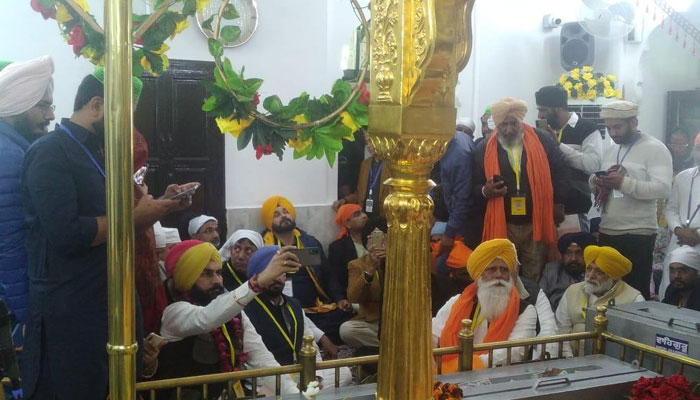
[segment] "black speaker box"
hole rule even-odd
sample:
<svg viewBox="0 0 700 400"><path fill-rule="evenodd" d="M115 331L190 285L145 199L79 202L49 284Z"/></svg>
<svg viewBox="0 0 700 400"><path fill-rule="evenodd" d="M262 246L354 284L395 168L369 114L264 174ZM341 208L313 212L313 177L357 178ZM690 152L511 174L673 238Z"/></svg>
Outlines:
<svg viewBox="0 0 700 400"><path fill-rule="evenodd" d="M583 29L578 22L570 22L562 25L560 36L560 58L562 67L567 71L587 65L592 65L594 61L594 54L595 46L594 37Z"/></svg>

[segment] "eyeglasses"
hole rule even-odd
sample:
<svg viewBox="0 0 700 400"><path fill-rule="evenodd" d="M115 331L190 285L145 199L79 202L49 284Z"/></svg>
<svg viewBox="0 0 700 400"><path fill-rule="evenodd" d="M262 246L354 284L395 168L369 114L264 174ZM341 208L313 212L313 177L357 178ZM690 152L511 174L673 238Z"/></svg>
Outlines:
<svg viewBox="0 0 700 400"><path fill-rule="evenodd" d="M218 233L218 232L217 228L215 228L209 227L200 232L201 233L209 234Z"/></svg>
<svg viewBox="0 0 700 400"><path fill-rule="evenodd" d="M689 147L689 144L673 144L671 143L667 145L669 148L674 149L683 150Z"/></svg>
<svg viewBox="0 0 700 400"><path fill-rule="evenodd" d="M50 111L50 112L54 112L56 108L56 106L52 104L44 103L40 103L35 106L38 108L43 112L46 113Z"/></svg>

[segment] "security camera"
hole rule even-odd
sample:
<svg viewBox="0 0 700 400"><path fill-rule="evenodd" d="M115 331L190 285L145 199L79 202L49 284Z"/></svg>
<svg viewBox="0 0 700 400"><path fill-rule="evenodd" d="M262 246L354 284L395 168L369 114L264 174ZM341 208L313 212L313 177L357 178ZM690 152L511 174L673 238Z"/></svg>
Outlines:
<svg viewBox="0 0 700 400"><path fill-rule="evenodd" d="M543 18L543 27L546 29L553 29L561 26L563 22L562 18L554 16L550 14L546 14Z"/></svg>

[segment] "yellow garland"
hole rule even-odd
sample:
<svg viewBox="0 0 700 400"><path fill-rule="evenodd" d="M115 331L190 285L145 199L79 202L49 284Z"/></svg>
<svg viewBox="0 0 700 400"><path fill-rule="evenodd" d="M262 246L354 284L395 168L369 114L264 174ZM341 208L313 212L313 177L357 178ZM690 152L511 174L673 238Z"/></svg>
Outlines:
<svg viewBox="0 0 700 400"><path fill-rule="evenodd" d="M347 111L345 111L340 114L342 124L351 129L351 133L353 133L359 129L360 129L360 125L356 123L356 122L352 117Z"/></svg>
<svg viewBox="0 0 700 400"><path fill-rule="evenodd" d="M184 19L176 23L176 27L173 33L173 34L170 35L170 39L173 40L175 36L183 31L189 26L189 23L187 19Z"/></svg>
<svg viewBox="0 0 700 400"><path fill-rule="evenodd" d="M253 122L254 118L240 119L217 117L216 122L219 129L222 133L229 133L235 138L237 138L243 130L244 130Z"/></svg>
<svg viewBox="0 0 700 400"><path fill-rule="evenodd" d="M72 15L65 6L61 3L57 3L56 6L56 21L60 24L65 25L65 24L73 19Z"/></svg>

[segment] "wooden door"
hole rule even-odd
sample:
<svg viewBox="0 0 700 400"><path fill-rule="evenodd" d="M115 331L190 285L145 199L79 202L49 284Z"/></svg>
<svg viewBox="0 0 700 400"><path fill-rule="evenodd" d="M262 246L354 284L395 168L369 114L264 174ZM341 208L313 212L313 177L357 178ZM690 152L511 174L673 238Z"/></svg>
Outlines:
<svg viewBox="0 0 700 400"><path fill-rule="evenodd" d="M150 193L156 196L162 194L168 184L199 181L202 185L193 197L193 205L189 210L171 214L162 222L164 226L177 227L183 240L189 237L187 233L187 223L191 217L202 214L214 216L219 220L220 235L224 240L226 234L224 137L220 134L213 118L209 118L201 108L204 100L207 96L203 81L212 79L214 62L171 60L169 69L158 77L147 75L142 76L144 85L140 100L134 115L135 126L146 138L149 148L149 170L146 180Z"/></svg>

